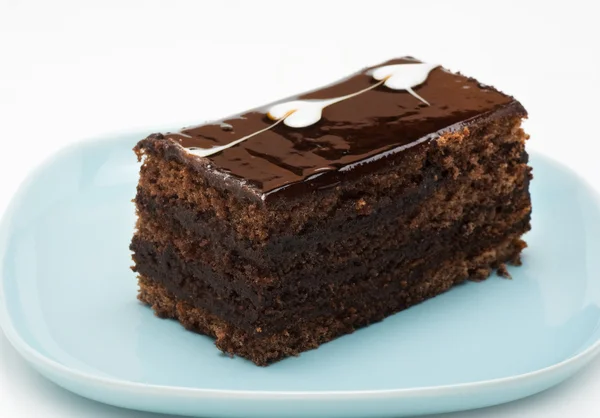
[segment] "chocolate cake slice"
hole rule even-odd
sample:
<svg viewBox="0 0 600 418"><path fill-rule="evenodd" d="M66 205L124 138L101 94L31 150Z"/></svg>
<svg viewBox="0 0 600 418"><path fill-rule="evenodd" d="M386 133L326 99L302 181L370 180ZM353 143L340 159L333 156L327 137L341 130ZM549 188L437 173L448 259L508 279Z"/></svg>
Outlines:
<svg viewBox="0 0 600 418"><path fill-rule="evenodd" d="M368 68L329 86L234 116L174 133L154 134L136 144L135 151L143 161L136 198L138 221L131 247L139 280L139 300L151 306L158 316L177 319L187 329L214 337L218 349L263 365L308 350L437 295L466 280L482 280L508 262L517 264L525 244L520 238L530 227L531 204L528 188L531 175L521 122L527 113L517 100L470 78L409 58L401 58Z"/></svg>

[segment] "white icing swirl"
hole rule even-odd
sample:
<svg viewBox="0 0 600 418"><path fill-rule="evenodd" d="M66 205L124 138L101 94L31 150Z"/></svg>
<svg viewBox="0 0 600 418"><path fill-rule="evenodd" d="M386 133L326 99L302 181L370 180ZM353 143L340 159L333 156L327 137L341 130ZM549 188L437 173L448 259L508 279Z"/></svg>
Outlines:
<svg viewBox="0 0 600 418"><path fill-rule="evenodd" d="M380 82L359 91L345 96L330 99L314 100L295 100L274 105L267 111L267 116L273 120L278 120L285 119L284 124L293 128L298 128L307 127L321 120L323 108L361 94L377 87L382 84L393 90L405 90L419 100L428 105L427 101L413 91L412 88L421 84L427 79L429 72L438 66L434 64L418 63L412 63L410 64L402 64L382 66L372 70L368 74ZM286 118L284 114L290 114Z"/></svg>
<svg viewBox="0 0 600 418"><path fill-rule="evenodd" d="M385 80L384 85L393 90L405 90L419 100L428 105L430 105L427 101L413 91L412 88L417 86L425 82L430 72L439 65L435 64L418 63L412 64L399 64L380 67L373 70L370 73L375 80Z"/></svg>
<svg viewBox="0 0 600 418"><path fill-rule="evenodd" d="M226 149L234 146L240 143L245 141L250 138L268 130L280 123L284 120L285 116L281 119L280 119L273 124L266 127L258 131L236 140L228 144L220 146L216 146L209 148L188 148L187 151L192 154L202 157L207 157L222 151Z"/></svg>
<svg viewBox="0 0 600 418"><path fill-rule="evenodd" d="M187 149L190 153L203 157L212 155L234 146L277 125L282 122L286 125L293 128L301 128L310 126L316 123L321 119L323 110L326 107L351 98L383 85L393 90L404 90L422 102L429 106L428 102L411 89L425 82L430 72L439 65L435 64L419 63L408 63L382 66L369 71L368 74L379 82L357 92L336 98L308 100L294 100L273 105L267 110L267 116L276 122L270 126L225 145L204 149L199 148Z"/></svg>

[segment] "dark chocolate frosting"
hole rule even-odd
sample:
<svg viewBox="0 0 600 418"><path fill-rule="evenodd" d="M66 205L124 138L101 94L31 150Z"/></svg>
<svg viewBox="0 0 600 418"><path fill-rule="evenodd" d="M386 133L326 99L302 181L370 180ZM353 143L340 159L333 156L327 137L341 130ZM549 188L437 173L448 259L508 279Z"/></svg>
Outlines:
<svg viewBox="0 0 600 418"><path fill-rule="evenodd" d="M373 169L391 159L395 159L401 151L425 143L446 131L459 129L479 120L510 115L526 116L525 110L515 99L477 81L438 67L430 72L425 82L412 90L429 102L429 106L405 91L392 90L382 85L364 93L325 108L319 122L305 128L292 128L282 123L243 142L207 157L189 156L194 159L207 160L204 165L232 180L238 179L245 189L265 200L281 195L295 194L336 184L355 172ZM171 142L183 153L190 154L184 148L208 148L224 145L272 125L274 121L265 116L271 104L222 120L184 129L178 133L168 133L161 137ZM328 99L354 93L376 83L368 71L386 65L420 62L410 58L399 58L368 68L331 85L284 100L301 99Z"/></svg>

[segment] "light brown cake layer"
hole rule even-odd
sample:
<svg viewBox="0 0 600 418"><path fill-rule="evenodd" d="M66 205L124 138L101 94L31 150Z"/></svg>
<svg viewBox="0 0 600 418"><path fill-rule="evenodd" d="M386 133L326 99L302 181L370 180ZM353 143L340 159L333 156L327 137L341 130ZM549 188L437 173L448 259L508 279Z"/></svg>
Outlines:
<svg viewBox="0 0 600 418"><path fill-rule="evenodd" d="M459 255L454 259L448 260L422 274L420 280L408 283L403 288L389 293L385 300L374 296L370 302L364 298L360 308L339 306L329 314L297 323L291 327L274 334L263 336L259 328L253 334L243 330L204 309L195 307L184 299L178 299L162 285L148 277L139 276L139 300L151 306L159 317L176 319L187 329L214 337L218 348L228 354L241 356L263 366L288 356L295 355L374 322L379 321L390 315L442 293L455 285L468 279L481 280L486 279L493 269L500 267L506 262L519 263L519 255L525 244L517 237L512 237L493 248L489 248L472 256ZM403 278L398 276L395 281L401 282Z"/></svg>
<svg viewBox="0 0 600 418"><path fill-rule="evenodd" d="M396 203L399 197L419 189L435 189L444 182L456 180L463 174L476 177L484 172L483 166L495 167L498 171L527 163L524 148L526 136L520 127L521 115L513 117L506 117L456 132L443 134L424 150L406 150L401 165L393 165L357 179L343 182L328 189L308 194L296 199L282 199L268 204L244 200L226 191L212 187L209 181L198 174L192 167L174 159L170 159L153 149L140 148L136 150L144 158L138 191L148 196L157 196L163 205L168 206L186 203L195 209L197 220L205 222L208 229L217 230L229 229L238 239L245 239L258 243L267 243L272 237L287 236L298 236L309 232L329 229L338 224L351 223L367 214L376 213L383 208ZM478 183L483 187L493 190L503 188L505 193L509 193L515 183L502 184L484 178Z"/></svg>

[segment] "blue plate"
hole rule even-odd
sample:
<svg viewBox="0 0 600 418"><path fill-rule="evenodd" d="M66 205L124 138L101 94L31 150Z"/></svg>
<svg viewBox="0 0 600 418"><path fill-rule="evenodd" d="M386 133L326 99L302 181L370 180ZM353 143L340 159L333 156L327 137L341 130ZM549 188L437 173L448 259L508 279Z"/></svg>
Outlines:
<svg viewBox="0 0 600 418"><path fill-rule="evenodd" d="M549 388L575 373L600 351L600 202L591 189L570 171L541 155L532 154L535 177L532 187L534 206L533 231L526 236L530 246L524 253L524 266L510 269L513 281L494 277L482 283L466 283L443 295L320 348L262 369L240 358L231 359L220 354L211 339L185 331L177 322L159 319L136 300L136 277L128 268L132 264L128 247L135 219L133 203L138 166L131 148L144 132L80 144L63 150L29 177L7 211L0 233L1 264L0 317L4 332L18 351L40 372L58 384L83 396L118 406L156 412L217 417L338 417L401 416L478 408L521 398Z"/></svg>

